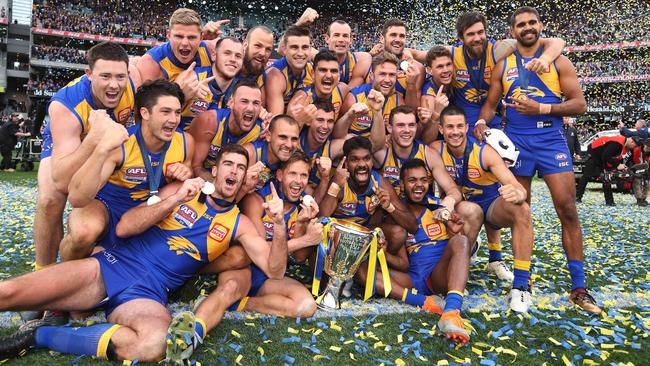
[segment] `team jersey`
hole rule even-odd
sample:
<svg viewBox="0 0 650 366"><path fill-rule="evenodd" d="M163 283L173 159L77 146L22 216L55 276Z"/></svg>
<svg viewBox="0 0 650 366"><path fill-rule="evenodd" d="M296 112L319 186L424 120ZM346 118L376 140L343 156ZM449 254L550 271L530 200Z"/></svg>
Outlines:
<svg viewBox="0 0 650 366"><path fill-rule="evenodd" d="M463 44L461 43L452 48L452 57L455 73L452 83L454 91L450 101L453 104L464 110L467 122L470 128L468 132L470 134L479 116L480 110L486 100L490 84L490 79L496 64L496 59L494 53L496 41L488 38L482 61L473 59L468 55ZM500 128L501 118L498 112L488 126L492 128ZM485 69L481 78L480 74L481 66ZM481 83L478 87L474 83ZM475 81L472 80L472 75L474 75Z"/></svg>
<svg viewBox="0 0 650 366"><path fill-rule="evenodd" d="M252 129L248 132L240 136L232 136L229 130L229 120L231 113L231 109L221 109L210 107L216 110L216 126L215 133L211 141L208 153L203 163L204 168L210 169L215 165L217 156L222 146L226 144L232 144L245 145L246 143L253 142L258 140L262 129L262 121L258 119Z"/></svg>
<svg viewBox="0 0 650 366"><path fill-rule="evenodd" d="M340 86L337 84L329 98L319 98L316 93L315 85L313 84L307 87L300 89L307 94L308 98L308 104L312 104L319 100L325 100L331 102L334 108L335 117L335 121L338 120L340 112L340 108L344 98L341 91Z"/></svg>
<svg viewBox="0 0 650 366"><path fill-rule="evenodd" d="M75 79L59 90L52 98L50 102L56 101L64 105L68 110L74 114L82 129L81 140L88 134L90 126L88 120L91 111L99 109L93 100L90 79L84 75ZM135 88L132 80L129 78L127 85L116 108L106 110L109 116L116 122L127 126L133 123L132 117L135 101ZM50 135L51 131L50 124L47 124L44 134ZM72 121L66 121L63 123L75 123Z"/></svg>
<svg viewBox="0 0 650 366"><path fill-rule="evenodd" d="M372 215L373 215L379 205L373 202L372 198L375 194L372 187L376 186L381 187L381 179L378 172L371 170L371 174L370 181L367 188L364 192L357 192L349 185L349 179L341 189L342 198L339 202L333 217L348 220L364 226L368 224Z"/></svg>
<svg viewBox="0 0 650 366"><path fill-rule="evenodd" d="M295 225L299 214L299 202L293 204L289 211L284 213L284 217L287 239L292 239L294 236ZM273 241L273 236L274 224L272 218L270 218L265 210L262 216L262 221L264 226L266 238L267 241ZM273 197L270 185L272 181L268 182L260 189L256 193L262 198L263 202L269 202ZM280 196L284 200L284 196L279 189L279 183L273 180ZM304 191L302 195L304 197Z"/></svg>
<svg viewBox="0 0 650 366"><path fill-rule="evenodd" d="M286 88L283 95L284 99L285 109L297 90L299 90L312 84L313 80L313 66L311 63L307 63L301 75L294 75L285 57L283 57L275 61L265 72L267 74L272 69L278 69L283 76L286 83Z"/></svg>
<svg viewBox="0 0 650 366"><path fill-rule="evenodd" d="M177 59L172 50L170 42L166 42L148 50L147 53L154 61L158 63L164 78L170 81L174 81L180 73L186 70L192 63L183 64ZM196 75L211 72L213 61L207 45L204 41L201 41L198 48L195 56L192 62L196 62L195 69Z"/></svg>
<svg viewBox="0 0 650 366"><path fill-rule="evenodd" d="M136 137L136 133L142 125L138 124L129 129L130 135L128 140L122 146L122 159L115 169L102 189L98 192L97 197L108 204L111 208L123 212L146 201L150 193L148 177L144 162ZM166 182L165 175L167 166L176 163L183 163L187 157L185 133L174 131L168 150L163 158L162 152L148 154L154 169L162 163L163 169L158 188L163 187Z"/></svg>
<svg viewBox="0 0 650 366"><path fill-rule="evenodd" d="M349 83L352 78L353 71L357 64L357 58L355 53L348 51L345 58L343 62L339 64L340 74L340 81L345 83ZM366 72L364 79L364 82L370 82L369 77L371 69L371 65Z"/></svg>
<svg viewBox="0 0 650 366"><path fill-rule="evenodd" d="M181 114L181 123L178 129L189 130L192 119L204 112L211 109L227 108L227 103L233 95L235 86L242 77L236 75L226 89L222 92L215 79L208 83L208 94L202 99L194 98L186 102L186 103ZM199 81L214 76L211 68L208 72L197 72L197 77Z"/></svg>
<svg viewBox="0 0 650 366"><path fill-rule="evenodd" d="M529 98L539 103L554 104L561 103L562 94L558 69L554 61L549 73L538 74L526 71L524 65L532 59L540 56L543 48L539 48L535 56L528 58L521 58L519 51L517 50L505 59L501 79L503 86L503 96L509 104L515 99ZM506 112L506 125L505 132L528 135L548 133L562 128L563 120L561 116L545 115L528 116L519 113L515 108L507 107ZM529 78L527 91L522 89L520 70ZM518 67L516 62L520 63Z"/></svg>
<svg viewBox="0 0 650 366"><path fill-rule="evenodd" d="M256 190L260 189L271 179L275 178L277 169L280 167L280 161L271 165L268 161L268 152L269 148L268 141L257 140L252 143L254 147L255 151L255 161L259 161L265 164L265 168L260 174L260 180L256 186Z"/></svg>
<svg viewBox="0 0 650 366"><path fill-rule="evenodd" d="M494 174L484 168L482 154L486 144L478 142L472 138L468 136L469 151L463 155L468 155L468 164L464 162L465 156L457 157L452 154L444 141L441 145L440 153L444 166L460 188L465 199L479 204L493 200L501 194L498 191L500 184ZM467 173L463 171L467 165Z"/></svg>
<svg viewBox="0 0 650 366"><path fill-rule="evenodd" d="M310 160L310 167L309 184L314 185L318 185L321 179L320 174L318 171L318 168L315 163L319 157L332 157L331 150L331 135L325 142L321 147L313 151L309 150L307 138L308 130L309 127L304 127L301 131L299 138L300 144L301 149L309 156Z"/></svg>
<svg viewBox="0 0 650 366"><path fill-rule="evenodd" d="M369 138L373 119L372 120L373 112L371 109L367 115L361 116L355 119L350 125L348 132L357 135ZM395 93L389 96L385 97L385 100L383 108L383 115L385 124L388 124L390 113L394 108L404 103L404 93L398 92L396 87ZM372 88L372 83L367 83L351 89L350 93L354 96L355 102L366 103L369 92Z"/></svg>
<svg viewBox="0 0 650 366"><path fill-rule="evenodd" d="M204 266L218 257L227 250L232 240L236 237L240 215L238 207L234 205L224 209L217 210L208 203L199 203L199 193L194 199L178 206L164 219L158 224L143 233L127 239L115 249L117 253L138 258L138 262L155 278L171 292L182 285Z"/></svg>
<svg viewBox="0 0 650 366"><path fill-rule="evenodd" d="M436 245L441 240L445 240L449 238L445 224L435 219L434 211L440 203L440 198L430 195L426 195L424 207L417 218L418 230L413 234L407 233L407 238L405 244L409 256L420 251L422 247L429 245Z"/></svg>
<svg viewBox="0 0 650 366"><path fill-rule="evenodd" d="M382 162L378 170L379 170L380 174L390 182L398 195L401 195L400 180L400 172L402 164L408 160L417 158L425 162L426 169L429 180L430 188L433 186L433 176L426 158L426 146L422 141L414 140L410 155L406 158L401 158L395 154L392 142L386 150L386 153Z"/></svg>

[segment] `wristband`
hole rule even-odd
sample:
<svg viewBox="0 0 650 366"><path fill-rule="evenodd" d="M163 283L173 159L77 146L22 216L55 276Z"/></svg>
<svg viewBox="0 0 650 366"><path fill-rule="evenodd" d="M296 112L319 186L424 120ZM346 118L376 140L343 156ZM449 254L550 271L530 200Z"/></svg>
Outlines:
<svg viewBox="0 0 650 366"><path fill-rule="evenodd" d="M396 209L394 205L392 204L394 203L390 203L388 207L385 210L389 213L391 213L395 211Z"/></svg>
<svg viewBox="0 0 650 366"><path fill-rule="evenodd" d="M487 124L485 120L483 119L478 119L480 120L476 121L475 125L477 125L481 124L485 125Z"/></svg>
<svg viewBox="0 0 650 366"><path fill-rule="evenodd" d="M333 182L332 182L327 192L328 195L334 197L338 197L338 193L339 194L341 189L339 185L337 183Z"/></svg>
<svg viewBox="0 0 650 366"><path fill-rule="evenodd" d="M552 105L550 104L543 103L539 103L539 113L540 115L544 114L550 114L552 109Z"/></svg>

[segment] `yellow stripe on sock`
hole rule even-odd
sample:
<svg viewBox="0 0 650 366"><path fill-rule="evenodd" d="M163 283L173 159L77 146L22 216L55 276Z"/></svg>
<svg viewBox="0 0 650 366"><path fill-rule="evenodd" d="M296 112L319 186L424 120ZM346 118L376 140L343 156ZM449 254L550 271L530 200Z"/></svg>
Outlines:
<svg viewBox="0 0 650 366"><path fill-rule="evenodd" d="M464 297L464 293L456 290L451 290L446 293L449 294L453 293L457 294L462 297Z"/></svg>
<svg viewBox="0 0 650 366"><path fill-rule="evenodd" d="M246 297L242 298L236 310L237 311L242 311L246 304L249 298L247 295Z"/></svg>
<svg viewBox="0 0 650 366"><path fill-rule="evenodd" d="M498 243L489 243L487 244L488 250L502 251L502 246L500 242L496 242Z"/></svg>
<svg viewBox="0 0 650 366"><path fill-rule="evenodd" d="M407 296L409 289L405 288L403 292L402 299L401 299L404 303Z"/></svg>
<svg viewBox="0 0 650 366"><path fill-rule="evenodd" d="M45 265L42 266L35 263L34 266L35 271L38 271L54 265L57 263L52 263Z"/></svg>
<svg viewBox="0 0 650 366"><path fill-rule="evenodd" d="M530 269L530 261L524 261L515 259L514 262L514 269L529 271Z"/></svg>
<svg viewBox="0 0 650 366"><path fill-rule="evenodd" d="M203 319L196 317L195 316L195 321L201 325L203 329L203 337L205 338L207 331L207 327Z"/></svg>
<svg viewBox="0 0 650 366"><path fill-rule="evenodd" d="M123 326L116 324L111 327L102 334L99 341L97 348L96 356L100 358L107 359L107 350L110 340L112 336L118 329Z"/></svg>

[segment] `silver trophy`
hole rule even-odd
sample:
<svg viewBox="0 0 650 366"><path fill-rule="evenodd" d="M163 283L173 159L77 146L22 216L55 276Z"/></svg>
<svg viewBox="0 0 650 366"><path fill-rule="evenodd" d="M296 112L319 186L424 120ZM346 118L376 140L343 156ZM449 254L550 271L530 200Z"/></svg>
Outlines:
<svg viewBox="0 0 650 366"><path fill-rule="evenodd" d="M345 281L353 278L372 242L377 240L377 236L382 231L379 229L372 231L362 226L352 222L344 220L330 218L326 218L321 221L324 225L324 232L325 242L327 250L324 259L324 272L330 277L325 290L318 298L318 307L325 310L335 310L340 308L339 295L341 286Z"/></svg>

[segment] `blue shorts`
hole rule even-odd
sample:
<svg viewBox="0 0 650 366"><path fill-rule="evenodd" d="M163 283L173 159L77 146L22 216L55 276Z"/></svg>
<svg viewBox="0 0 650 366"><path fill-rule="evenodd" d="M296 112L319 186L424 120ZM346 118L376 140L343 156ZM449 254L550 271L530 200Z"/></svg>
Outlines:
<svg viewBox="0 0 650 366"><path fill-rule="evenodd" d="M96 199L100 201L105 207L107 211L108 216L107 229L103 236L97 241L96 245L101 246L106 249L110 249L115 248L117 243L119 239L116 234L116 227L120 220L122 216L127 210L119 207L119 205L112 205L103 198L99 196L96 196Z"/></svg>
<svg viewBox="0 0 650 366"><path fill-rule="evenodd" d="M42 141L40 158L41 160L50 157L52 153L52 148L53 144L50 130L48 125L43 131L41 135L42 137Z"/></svg>
<svg viewBox="0 0 650 366"><path fill-rule="evenodd" d="M251 274L251 286L249 291L246 296L251 297L256 296L261 287L262 287L268 278L268 276L258 267L254 264L250 264ZM230 311L236 311L241 303L241 299L232 304L228 309Z"/></svg>
<svg viewBox="0 0 650 366"><path fill-rule="evenodd" d="M507 136L511 139L520 152L518 159L515 165L511 170L515 176L533 177L536 171L539 177L556 173L573 171L573 163L562 129L558 129L538 135L518 134L506 131Z"/></svg>
<svg viewBox="0 0 650 366"><path fill-rule="evenodd" d="M433 291L429 282L429 277L439 262L446 248L448 240L440 240L438 241L424 244L409 254L409 275L413 284L413 287L420 293L426 295L432 295Z"/></svg>
<svg viewBox="0 0 650 366"><path fill-rule="evenodd" d="M475 203L480 206L484 215L484 223L495 229L500 229L500 227L489 222L488 218L488 214L490 210L490 208L493 204L500 196L494 196L494 197L487 199L486 199L479 201L469 201Z"/></svg>
<svg viewBox="0 0 650 366"><path fill-rule="evenodd" d="M158 302L164 306L167 304L169 291L163 284L150 273L144 269L143 264L132 256L122 253L118 250L105 250L91 256L99 261L101 274L106 291L107 297L100 305L104 307L106 318L120 305L132 300L141 299L149 299Z"/></svg>

